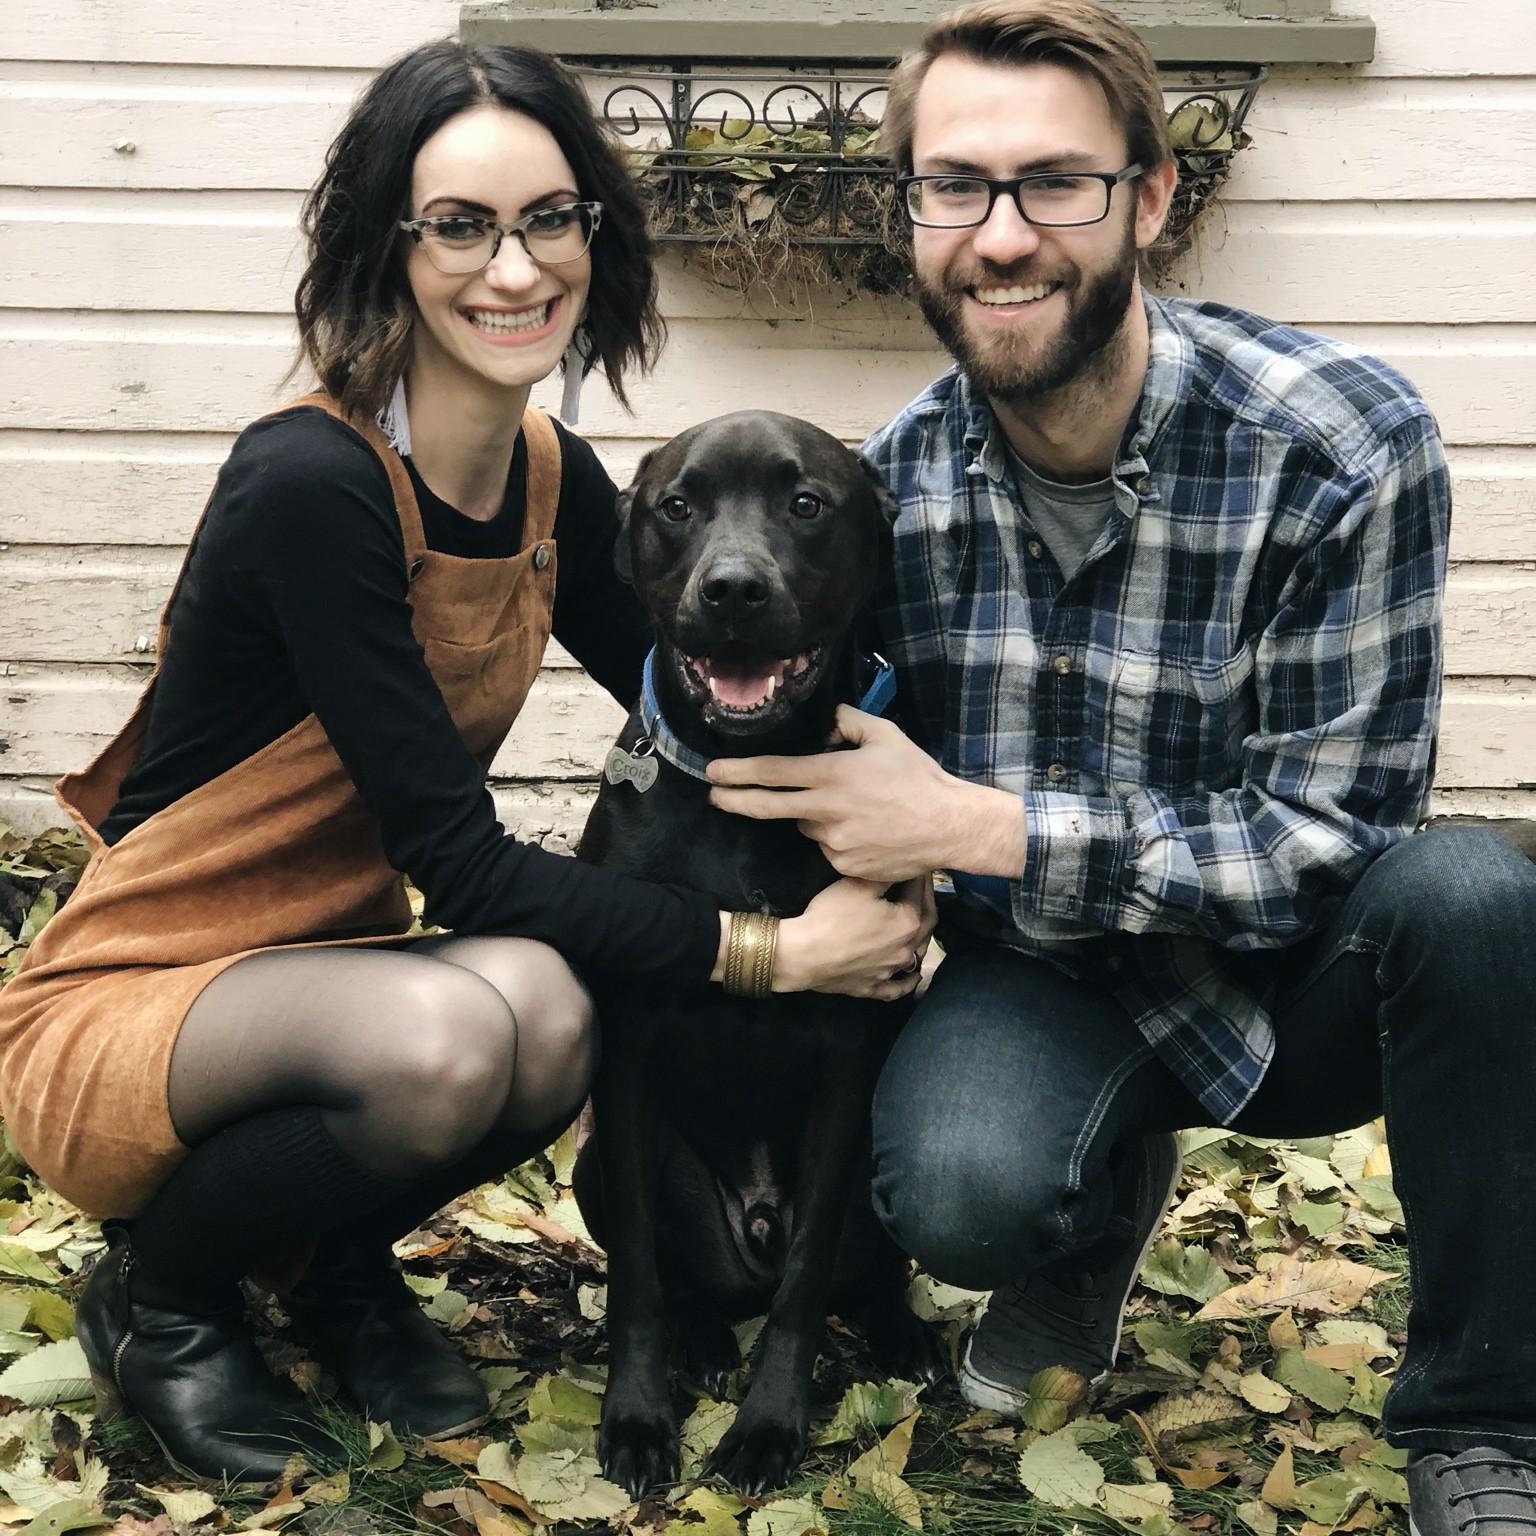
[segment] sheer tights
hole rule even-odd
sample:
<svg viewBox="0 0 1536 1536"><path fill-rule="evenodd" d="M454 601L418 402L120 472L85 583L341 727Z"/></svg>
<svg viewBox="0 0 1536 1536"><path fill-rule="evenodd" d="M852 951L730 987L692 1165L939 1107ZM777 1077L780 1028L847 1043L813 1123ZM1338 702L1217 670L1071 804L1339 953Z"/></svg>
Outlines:
<svg viewBox="0 0 1536 1536"><path fill-rule="evenodd" d="M509 1168L551 1140L579 1112L595 1064L596 1030L587 991L555 951L533 941L492 937L425 939L404 950L318 949L262 953L237 963L205 989L182 1024L170 1067L169 1104L177 1134L193 1149L133 1222L135 1253L158 1283L213 1306L237 1277L314 1237L384 1246L462 1191Z"/></svg>

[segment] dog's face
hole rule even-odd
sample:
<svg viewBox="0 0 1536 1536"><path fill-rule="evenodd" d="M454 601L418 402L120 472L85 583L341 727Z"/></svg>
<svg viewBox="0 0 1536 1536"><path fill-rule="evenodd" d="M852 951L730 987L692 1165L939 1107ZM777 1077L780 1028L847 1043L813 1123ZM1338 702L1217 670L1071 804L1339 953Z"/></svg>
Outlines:
<svg viewBox="0 0 1536 1536"><path fill-rule="evenodd" d="M881 547L895 514L895 499L858 455L809 423L775 413L741 412L702 423L646 456L619 506L628 530L619 537L635 587L658 632L658 656L707 727L730 737L771 731L817 691L837 648L873 588Z"/></svg>

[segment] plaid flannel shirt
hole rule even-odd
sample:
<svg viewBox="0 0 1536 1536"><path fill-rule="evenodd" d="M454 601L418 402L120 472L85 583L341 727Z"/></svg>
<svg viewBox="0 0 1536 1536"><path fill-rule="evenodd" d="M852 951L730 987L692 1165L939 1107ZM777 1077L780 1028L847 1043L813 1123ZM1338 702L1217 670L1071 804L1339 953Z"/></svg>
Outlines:
<svg viewBox="0 0 1536 1536"><path fill-rule="evenodd" d="M991 408L953 368L863 446L900 501L892 561L877 602L882 648L897 667L903 723L951 774L1019 793L1026 813L1027 851L1021 878L961 890L964 925L1111 985L1153 1048L1220 1123L1228 1123L1255 1092L1274 1048L1269 999L1289 963L1285 949L1319 930L1373 857L1410 832L1427 811L1440 695L1442 602L1449 517L1448 478L1433 416L1401 375L1355 349L1216 305L1148 298L1150 369L1113 466L1115 509L1079 573L1065 582L1022 505Z"/></svg>

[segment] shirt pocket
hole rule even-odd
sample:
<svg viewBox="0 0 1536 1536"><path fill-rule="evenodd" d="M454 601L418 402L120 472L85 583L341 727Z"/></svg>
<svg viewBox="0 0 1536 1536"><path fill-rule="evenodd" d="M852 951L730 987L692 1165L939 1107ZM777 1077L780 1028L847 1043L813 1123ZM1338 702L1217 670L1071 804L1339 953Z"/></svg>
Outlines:
<svg viewBox="0 0 1536 1536"><path fill-rule="evenodd" d="M1111 681L1106 749L1108 778L1120 793L1147 787L1171 791L1220 791L1241 782L1243 742L1257 724L1257 703L1251 684L1254 663L1251 649L1246 646L1229 658L1213 662L1127 650L1117 657Z"/></svg>

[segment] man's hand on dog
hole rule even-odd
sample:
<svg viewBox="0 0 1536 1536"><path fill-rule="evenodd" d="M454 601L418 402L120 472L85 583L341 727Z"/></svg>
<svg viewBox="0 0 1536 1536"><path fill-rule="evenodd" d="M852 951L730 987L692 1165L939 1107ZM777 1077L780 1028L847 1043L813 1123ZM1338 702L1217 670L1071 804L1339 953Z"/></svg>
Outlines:
<svg viewBox="0 0 1536 1536"><path fill-rule="evenodd" d="M710 802L721 810L758 819L795 820L803 832L820 844L827 859L840 874L892 883L927 875L936 868L1015 877L1023 870L1026 840L1023 801L1007 791L969 783L945 772L893 723L843 704L837 710L835 740L853 749L811 756L722 758L709 764Z"/></svg>

